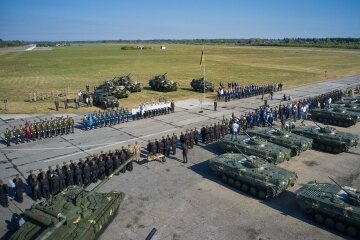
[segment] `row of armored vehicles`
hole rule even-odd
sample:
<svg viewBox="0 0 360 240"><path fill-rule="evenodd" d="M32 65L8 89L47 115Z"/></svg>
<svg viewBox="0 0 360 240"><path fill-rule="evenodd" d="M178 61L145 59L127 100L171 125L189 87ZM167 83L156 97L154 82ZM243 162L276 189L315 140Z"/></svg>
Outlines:
<svg viewBox="0 0 360 240"><path fill-rule="evenodd" d="M288 188L294 186L298 177L296 173L282 168L276 165L311 148L335 154L347 151L352 147L357 146L359 140L358 136L326 126L322 127L317 124L313 126L299 126L288 131L272 128L256 128L249 130L244 134L240 134L237 139L233 139L229 136L222 139L218 144L219 148L226 153L209 160L210 167L215 174L219 176L224 183L241 191L246 192L260 199L275 197ZM343 187L330 178L335 183L319 183L313 181L306 184L296 191L296 201L301 208L318 223L334 228L351 236L360 237L360 191L349 187Z"/></svg>

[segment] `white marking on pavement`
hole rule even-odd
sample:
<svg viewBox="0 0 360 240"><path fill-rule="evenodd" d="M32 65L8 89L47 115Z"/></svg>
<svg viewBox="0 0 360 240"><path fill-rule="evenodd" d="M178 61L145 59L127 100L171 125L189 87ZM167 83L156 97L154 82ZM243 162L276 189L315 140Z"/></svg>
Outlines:
<svg viewBox="0 0 360 240"><path fill-rule="evenodd" d="M49 162L64 158L80 154L84 152L86 153L98 150L104 148L120 144L132 141L136 139L140 139L148 137L155 135L156 135L167 132L176 130L178 128L175 128L167 130L160 132L151 134L143 136L137 137L130 139L122 141L110 143L100 147L94 148L87 150L83 150L83 152L78 152L70 154L69 154L59 157L52 158L44 161L45 162ZM77 146L76 148L78 148Z"/></svg>

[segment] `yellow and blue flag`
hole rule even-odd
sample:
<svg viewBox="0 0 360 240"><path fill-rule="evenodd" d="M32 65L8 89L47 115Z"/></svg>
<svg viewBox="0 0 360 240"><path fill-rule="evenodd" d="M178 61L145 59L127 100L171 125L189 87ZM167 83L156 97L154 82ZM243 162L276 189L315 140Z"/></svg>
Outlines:
<svg viewBox="0 0 360 240"><path fill-rule="evenodd" d="M200 62L200 66L204 61L204 50L202 50L202 51Z"/></svg>

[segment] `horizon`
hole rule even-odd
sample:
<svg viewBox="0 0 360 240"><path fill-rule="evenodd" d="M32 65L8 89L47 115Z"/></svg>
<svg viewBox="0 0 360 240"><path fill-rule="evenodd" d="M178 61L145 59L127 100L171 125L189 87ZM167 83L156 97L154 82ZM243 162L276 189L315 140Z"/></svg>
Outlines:
<svg viewBox="0 0 360 240"><path fill-rule="evenodd" d="M189 0L178 2L168 2L164 0L156 0L149 2L143 0L127 1L120 1L111 0L104 2L85 0L73 1L49 2L45 0L28 1L24 0L2 0L0 4L0 38L10 41L19 40L31 42L52 41L113 41L117 40L130 41L215 39L246 39L321 38L360 38L360 1L353 0L345 1L338 0L318 1L305 0L288 2L284 0L265 1L261 0L246 2L232 0L222 1L208 1L202 0L194 2Z"/></svg>

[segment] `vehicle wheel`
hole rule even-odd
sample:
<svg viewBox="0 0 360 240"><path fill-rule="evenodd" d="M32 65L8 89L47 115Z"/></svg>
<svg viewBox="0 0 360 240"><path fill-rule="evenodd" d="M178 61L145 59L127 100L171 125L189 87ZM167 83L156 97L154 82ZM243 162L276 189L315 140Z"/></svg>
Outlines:
<svg viewBox="0 0 360 240"><path fill-rule="evenodd" d="M322 215L317 213L318 214L315 214L314 218L316 222L322 224L324 220L324 219Z"/></svg>
<svg viewBox="0 0 360 240"><path fill-rule="evenodd" d="M347 229L347 234L353 237L356 237L358 233L358 231L355 227L351 226L348 226Z"/></svg>
<svg viewBox="0 0 360 240"><path fill-rule="evenodd" d="M264 191L263 190L259 190L258 193L258 197L261 199L266 199L266 195Z"/></svg>
<svg viewBox="0 0 360 240"><path fill-rule="evenodd" d="M247 192L248 192L249 188L247 184L243 183L245 184L242 184L241 189L242 191Z"/></svg>
<svg viewBox="0 0 360 240"><path fill-rule="evenodd" d="M250 193L254 196L258 195L257 194L257 189L255 187L251 187L250 189Z"/></svg>
<svg viewBox="0 0 360 240"><path fill-rule="evenodd" d="M335 225L335 221L331 218L326 218L324 224L325 222L325 225L331 228L333 228Z"/></svg>
<svg viewBox="0 0 360 240"><path fill-rule="evenodd" d="M341 222L337 222L335 226L338 231L343 232L347 229L346 228L345 224Z"/></svg>
<svg viewBox="0 0 360 240"><path fill-rule="evenodd" d="M234 186L234 180L231 178L228 179L228 183L230 186Z"/></svg>
<svg viewBox="0 0 360 240"><path fill-rule="evenodd" d="M241 183L239 181L235 181L235 187L238 189L242 188L241 187Z"/></svg>
<svg viewBox="0 0 360 240"><path fill-rule="evenodd" d="M222 175L222 181L225 183L229 182L228 181L228 177L226 175Z"/></svg>

